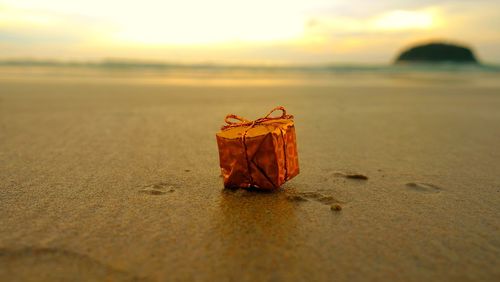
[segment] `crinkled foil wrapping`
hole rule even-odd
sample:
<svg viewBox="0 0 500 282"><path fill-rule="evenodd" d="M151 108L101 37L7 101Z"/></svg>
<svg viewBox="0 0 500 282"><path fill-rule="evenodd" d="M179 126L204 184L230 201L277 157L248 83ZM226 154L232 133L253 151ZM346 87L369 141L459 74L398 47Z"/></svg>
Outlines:
<svg viewBox="0 0 500 282"><path fill-rule="evenodd" d="M252 187L264 189L274 189L278 188L285 182L296 176L299 172L298 158L294 123L292 119L274 119L254 125L227 128L222 130L216 135L219 151L221 174L224 180L224 186L227 188L248 188Z"/></svg>

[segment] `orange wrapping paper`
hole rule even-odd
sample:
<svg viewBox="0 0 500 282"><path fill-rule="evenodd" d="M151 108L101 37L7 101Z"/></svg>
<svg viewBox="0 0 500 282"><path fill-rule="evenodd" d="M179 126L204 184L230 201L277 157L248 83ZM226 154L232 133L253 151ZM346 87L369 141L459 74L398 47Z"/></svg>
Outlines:
<svg viewBox="0 0 500 282"><path fill-rule="evenodd" d="M282 107L276 107L266 117L250 121L235 115L229 115L225 117L226 124L216 135L219 151L221 172L225 188L248 188L252 187L266 189L276 189L299 173L296 139L293 116L286 114L286 110ZM271 113L278 110L282 111L282 115L277 117L271 117ZM230 120L237 120L237 123Z"/></svg>

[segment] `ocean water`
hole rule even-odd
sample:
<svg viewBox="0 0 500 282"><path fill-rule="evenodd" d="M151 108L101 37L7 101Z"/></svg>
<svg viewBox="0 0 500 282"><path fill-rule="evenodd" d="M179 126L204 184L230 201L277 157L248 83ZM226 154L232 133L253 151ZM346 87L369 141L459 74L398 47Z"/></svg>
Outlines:
<svg viewBox="0 0 500 282"><path fill-rule="evenodd" d="M443 64L379 65L341 64L307 65L242 65L208 64L177 64L146 62L113 61L91 62L62 62L48 61L0 61L0 80L17 80L21 79L70 81L91 80L95 82L147 83L160 84L215 85L298 85L302 84L311 85L337 85L398 86L441 85L466 85L490 87L500 87L500 65L476 64L463 64L447 63Z"/></svg>

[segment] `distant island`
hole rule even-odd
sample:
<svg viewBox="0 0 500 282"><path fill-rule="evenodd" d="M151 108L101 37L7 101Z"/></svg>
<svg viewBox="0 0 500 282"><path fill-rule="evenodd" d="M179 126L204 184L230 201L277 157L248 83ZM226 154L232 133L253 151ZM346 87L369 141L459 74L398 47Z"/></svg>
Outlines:
<svg viewBox="0 0 500 282"><path fill-rule="evenodd" d="M472 50L464 46L439 42L434 42L432 43L418 45L405 50L397 57L395 63L421 63L419 62L428 63L450 62L465 63L478 63L478 62Z"/></svg>

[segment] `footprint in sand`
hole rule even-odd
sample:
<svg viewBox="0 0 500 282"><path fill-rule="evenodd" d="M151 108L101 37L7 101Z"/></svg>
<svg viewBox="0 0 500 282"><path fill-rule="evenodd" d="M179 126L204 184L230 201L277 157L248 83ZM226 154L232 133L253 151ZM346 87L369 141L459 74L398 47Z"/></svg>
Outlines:
<svg viewBox="0 0 500 282"><path fill-rule="evenodd" d="M343 172L338 171L333 173L333 175L337 177L342 177L347 179L362 180L368 180L368 176L364 175L360 173L352 172Z"/></svg>
<svg viewBox="0 0 500 282"><path fill-rule="evenodd" d="M164 182L161 182L153 184L147 185L143 187L138 191L141 193L152 195L162 195L167 193L171 193L175 191L174 186Z"/></svg>
<svg viewBox="0 0 500 282"><path fill-rule="evenodd" d="M110 266L86 255L62 249L54 248L39 248L29 247L21 249L0 249L0 281L72 281L76 280L87 281L147 281L147 279L133 275L132 273Z"/></svg>
<svg viewBox="0 0 500 282"><path fill-rule="evenodd" d="M287 198L289 201L296 202L306 202L310 200L320 203L324 205L328 205L331 207L332 211L339 211L342 209L341 204L345 204L345 202L339 200L332 196L324 195L318 192L313 191L310 191L306 192L300 192L296 194L288 195Z"/></svg>
<svg viewBox="0 0 500 282"><path fill-rule="evenodd" d="M304 197L300 195L287 195L286 197L288 201L295 202L306 202L309 200Z"/></svg>
<svg viewBox="0 0 500 282"><path fill-rule="evenodd" d="M438 193L443 189L435 185L427 183L415 182L411 182L406 184L406 187L411 190L418 192L425 193Z"/></svg>

